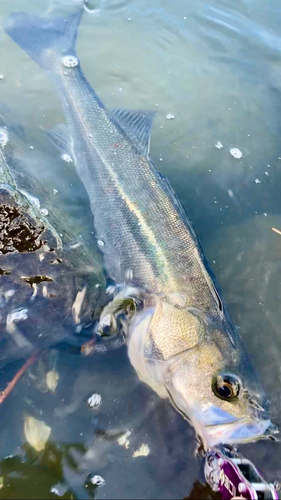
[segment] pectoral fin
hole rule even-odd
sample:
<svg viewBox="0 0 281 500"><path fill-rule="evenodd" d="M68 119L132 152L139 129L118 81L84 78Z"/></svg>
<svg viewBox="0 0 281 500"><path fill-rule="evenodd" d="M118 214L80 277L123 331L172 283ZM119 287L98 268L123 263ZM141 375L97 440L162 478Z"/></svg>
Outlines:
<svg viewBox="0 0 281 500"><path fill-rule="evenodd" d="M111 335L117 333L121 324L124 325L124 323L133 317L137 310L140 306L141 303L140 292L132 288L126 288L119 292L116 296L103 310L99 321L97 330L100 335Z"/></svg>

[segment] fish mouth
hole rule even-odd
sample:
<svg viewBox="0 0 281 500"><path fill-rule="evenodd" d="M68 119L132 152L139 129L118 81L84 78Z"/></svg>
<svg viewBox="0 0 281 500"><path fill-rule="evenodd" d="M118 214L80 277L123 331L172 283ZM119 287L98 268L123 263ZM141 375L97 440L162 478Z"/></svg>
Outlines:
<svg viewBox="0 0 281 500"><path fill-rule="evenodd" d="M228 445L248 443L263 439L277 440L276 435L279 432L277 427L271 422L269 412L260 407L259 410L239 418L229 413L214 405L206 405L204 409L197 413L197 418L193 419L193 424L199 437L201 438L203 446L207 450L215 446L222 445Z"/></svg>
<svg viewBox="0 0 281 500"><path fill-rule="evenodd" d="M174 406L184 418L191 422L199 439L202 444L205 451L216 446L226 444L224 445L240 444L252 442L263 439L278 440L276 436L279 432L278 427L272 423L269 417L269 413L261 407L253 414L242 418L238 418L223 410L213 405L207 405L203 411L196 412L193 416L188 417L188 412L183 411L176 403L172 395L167 386L165 386L171 400Z"/></svg>
<svg viewBox="0 0 281 500"><path fill-rule="evenodd" d="M222 444L241 444L255 441L263 439L270 439L275 441L277 440L276 436L279 432L277 427L268 419L250 418L246 418L242 419L238 419L228 423L205 425L201 427L201 436L203 436L203 440L206 445L207 449Z"/></svg>

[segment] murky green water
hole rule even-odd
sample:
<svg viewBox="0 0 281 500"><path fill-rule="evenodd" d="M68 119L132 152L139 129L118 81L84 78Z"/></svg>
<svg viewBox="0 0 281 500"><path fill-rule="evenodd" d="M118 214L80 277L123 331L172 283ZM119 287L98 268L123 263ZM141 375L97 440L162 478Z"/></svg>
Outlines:
<svg viewBox="0 0 281 500"><path fill-rule="evenodd" d="M273 421L281 426L281 372L280 367L281 345L281 236L271 228L281 229L281 119L281 45L280 30L281 16L279 2L214 0L194 2L159 0L105 0L99 15L84 14L78 37L78 52L85 75L107 106L157 110L152 136L151 155L160 171L167 175L192 219L223 290L234 320L238 324L272 402ZM182 498L189 495L195 483L191 498L204 498L211 493L201 488L197 480L203 483L202 462L194 456L195 440L193 431L171 407L140 383L128 360L125 347L87 356L80 355L80 342L89 340L93 324L92 313L98 314L97 302L102 292L101 261L94 241L92 219L86 194L71 164L65 164L41 131L64 119L55 90L47 76L1 31L1 101L8 106L7 123L22 123L27 137L18 146L17 156L28 166L18 175L23 184L37 181L33 193L54 218L58 232L65 235L65 224L70 227L66 268L56 274L56 298L47 295L49 283L38 284L35 300L30 303L30 294L35 292L27 283L20 282L20 275L43 274L39 264L21 255L0 263L17 269L17 275L0 276L1 298L12 288L16 290L12 300L0 309L2 332L6 327L7 314L18 308L30 308L28 320L17 323L31 343L44 351L2 404L0 414L1 498L119 498ZM281 449L278 443L260 442L243 447L243 453L255 462L269 480L281 478ZM1 0L0 18L14 11L44 12L66 12L76 7L78 1ZM24 420L28 415L43 421L52 429L45 451L35 452L25 441ZM23 365L21 350L12 345L9 338L1 347L1 390ZM77 332L71 308L77 292L88 285L86 307L81 311L84 330ZM60 378L54 393L46 385L46 373L56 370ZM94 393L101 395L101 406L90 409L86 401ZM95 475L103 476L105 486L95 487L88 480ZM150 450L148 456L133 456L144 443ZM244 156L235 160L229 148L239 148ZM77 242L82 244L82 254L74 251ZM127 440L117 439L128 431ZM219 140L223 148L215 147Z"/></svg>

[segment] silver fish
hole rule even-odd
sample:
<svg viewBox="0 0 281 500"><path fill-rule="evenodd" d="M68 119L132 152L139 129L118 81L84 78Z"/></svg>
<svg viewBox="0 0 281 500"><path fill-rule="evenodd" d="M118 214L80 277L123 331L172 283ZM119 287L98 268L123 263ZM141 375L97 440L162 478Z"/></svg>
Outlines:
<svg viewBox="0 0 281 500"><path fill-rule="evenodd" d="M87 81L82 71L75 49L75 44L81 12L64 18L47 18L21 13L12 14L4 27L9 36L49 73L54 82L61 100L68 126L58 126L47 134L64 153L74 159L76 168L89 196L98 243L103 255L106 272L116 284L113 299L103 311L100 321L100 330L122 326L127 341L129 357L140 378L164 398L168 398L183 417L190 420L205 450L219 443L240 443L270 436L272 428L269 415L269 404L252 366L243 343L231 320L224 302L191 223L166 178L157 171L149 156L150 131L154 114L147 111L107 110Z"/></svg>

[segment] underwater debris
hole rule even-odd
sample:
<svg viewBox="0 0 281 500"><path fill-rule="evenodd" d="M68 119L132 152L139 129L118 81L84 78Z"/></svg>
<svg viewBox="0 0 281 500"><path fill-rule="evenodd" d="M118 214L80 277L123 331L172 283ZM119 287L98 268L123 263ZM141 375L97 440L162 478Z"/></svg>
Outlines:
<svg viewBox="0 0 281 500"><path fill-rule="evenodd" d="M58 384L59 378L59 373L55 370L51 370L47 372L46 377L46 385L50 392L55 392L56 388Z"/></svg>
<svg viewBox="0 0 281 500"><path fill-rule="evenodd" d="M92 339L82 344L81 349L81 354L88 356L92 354L96 349L96 343L95 339Z"/></svg>
<svg viewBox="0 0 281 500"><path fill-rule="evenodd" d="M130 440L128 439L131 434L131 431L127 431L126 433L120 436L117 440L118 444L126 449L128 449L130 445Z"/></svg>
<svg viewBox="0 0 281 500"><path fill-rule="evenodd" d="M24 419L24 432L26 439L31 446L37 451L42 451L45 447L46 443L48 440L51 433L51 428L45 424L45 422L38 420L31 416L29 416Z"/></svg>
<svg viewBox="0 0 281 500"><path fill-rule="evenodd" d="M146 457L150 454L150 450L147 444L143 443L138 450L135 451L132 456L134 458L142 457Z"/></svg>
<svg viewBox="0 0 281 500"><path fill-rule="evenodd" d="M26 362L16 374L13 378L11 382L9 382L4 390L0 392L0 404L3 404L2 403L11 392L12 391L19 380L29 367L30 366L34 363L37 357L37 354L33 354Z"/></svg>
<svg viewBox="0 0 281 500"><path fill-rule="evenodd" d="M38 284L44 282L51 282L54 280L44 275L36 275L38 276L22 277L22 280L28 283L31 287L35 284Z"/></svg>
<svg viewBox="0 0 281 500"><path fill-rule="evenodd" d="M4 269L0 268L0 276L3 275L9 275L10 273L11 272Z"/></svg>

